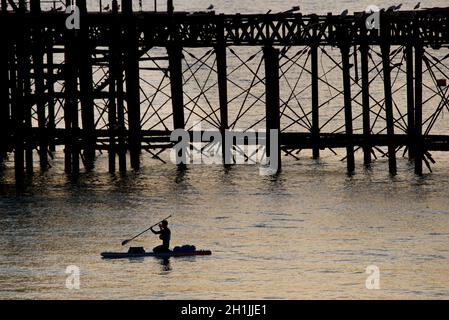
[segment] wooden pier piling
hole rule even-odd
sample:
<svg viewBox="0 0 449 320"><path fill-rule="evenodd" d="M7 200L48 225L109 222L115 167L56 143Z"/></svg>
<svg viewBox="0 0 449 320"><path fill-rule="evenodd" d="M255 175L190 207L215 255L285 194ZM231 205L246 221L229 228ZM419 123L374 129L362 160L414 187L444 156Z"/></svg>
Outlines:
<svg viewBox="0 0 449 320"><path fill-rule="evenodd" d="M352 107L351 86L350 69L349 56L350 46L347 44L342 44L340 48L341 52L342 60L343 82L344 100L345 127L347 141L346 144L346 154L347 168L348 174L352 174L354 172L355 168L354 147L353 142L353 130Z"/></svg>
<svg viewBox="0 0 449 320"><path fill-rule="evenodd" d="M47 103L48 103L47 108L48 119L47 130L47 135L49 152L53 153L56 151L55 138L55 128L56 130L55 121L55 90L54 86L56 77L55 72L53 54L53 45L50 41L49 43L45 44L46 64L46 88L48 96Z"/></svg>
<svg viewBox="0 0 449 320"><path fill-rule="evenodd" d="M185 129L184 103L183 92L182 62L183 56L182 52L182 48L174 43L171 43L167 49L169 64L170 84L171 92L172 108L173 128L174 130L181 129ZM185 168L186 163L178 163L178 167L181 169Z"/></svg>
<svg viewBox="0 0 449 320"><path fill-rule="evenodd" d="M406 70L407 92L407 125L408 145L407 143L408 150L408 154L409 160L415 159L414 131L415 133L415 118L414 95L414 73L413 63L414 65L413 56L413 45L409 43L406 47Z"/></svg>
<svg viewBox="0 0 449 320"><path fill-rule="evenodd" d="M80 28L77 40L76 48L78 51L79 81L80 94L81 114L83 133L82 137L84 153L84 165L87 171L93 169L94 165L96 141L95 132L94 107L93 86L92 55L91 44L89 38L89 26L87 16L87 9L86 0L75 0L80 12Z"/></svg>
<svg viewBox="0 0 449 320"><path fill-rule="evenodd" d="M385 106L386 123L387 135L389 143L388 144L388 153L389 171L391 175L396 175L397 171L396 156L396 147L394 144L394 123L392 89L391 77L390 42L390 24L389 17L383 14L381 33L383 40L381 47L383 77Z"/></svg>
<svg viewBox="0 0 449 320"><path fill-rule="evenodd" d="M227 152L230 153L230 150L226 150L225 136L226 130L230 129L229 128L228 117L228 102L227 71L227 67L226 46L224 36L224 27L223 22L221 19L217 25L218 42L215 48L216 57L217 63L217 71L219 99L220 111L220 131L222 138L222 144L221 149L223 162L226 163L226 158L225 156Z"/></svg>
<svg viewBox="0 0 449 320"><path fill-rule="evenodd" d="M371 126L370 111L370 101L369 82L370 84L369 75L369 45L365 42L360 45L360 49L361 78L362 100L362 108L363 134L365 142L363 147L364 159L364 165L367 166L371 165L372 157L371 159L372 148L370 144Z"/></svg>
<svg viewBox="0 0 449 320"><path fill-rule="evenodd" d="M135 21L132 17L132 0L122 0L122 11L125 16L123 21L126 25L125 32L125 63L126 85L126 98L128 109L128 117L129 131L128 142L130 154L130 161L132 169L136 170L136 171L140 169L141 137L140 101L140 87L139 68L138 45L138 36Z"/></svg>
<svg viewBox="0 0 449 320"><path fill-rule="evenodd" d="M226 152L225 145L225 132L229 129L228 116L228 109L227 86L227 72L226 51L226 47L222 45L216 47L217 63L217 67L218 87L219 93L220 115L220 130L222 137L222 150L223 160Z"/></svg>
<svg viewBox="0 0 449 320"><path fill-rule="evenodd" d="M65 129L64 142L65 146L64 150L65 154L65 172L69 174L72 173L76 175L79 171L78 132L78 97L77 90L78 84L77 77L78 73L77 66L77 60L76 37L75 30L65 29L64 58L64 81L65 85L64 98L64 119ZM71 5L70 1L67 0L67 6Z"/></svg>
<svg viewBox="0 0 449 320"><path fill-rule="evenodd" d="M266 153L267 159L270 159L270 166L273 167L274 162L277 163L277 172L281 171L281 151L280 147L281 143L280 138L280 108L279 85L279 49L276 49L269 45L264 47L265 72L266 102ZM272 150L272 134L277 134L276 150Z"/></svg>
<svg viewBox="0 0 449 320"><path fill-rule="evenodd" d="M35 25L32 31L33 35L32 50L32 55L34 75L34 82L35 88L34 99L37 109L38 125L39 131L38 135L39 139L39 160L41 170L44 171L48 168L48 134L46 128L46 124L47 120L46 115L46 105L44 96L45 94L44 69L43 64L44 48L44 44L41 40L42 38L41 34L42 30L40 25ZM37 18L41 12L40 0L30 0L30 11Z"/></svg>
<svg viewBox="0 0 449 320"><path fill-rule="evenodd" d="M116 153L117 155L116 137L118 133L117 112L117 83L122 80L120 76L121 70L120 62L121 56L120 51L120 47L117 43L117 37L120 37L118 17L118 4L116 0L112 4L112 12L114 20L110 28L109 43L109 87L108 110L108 122L109 137L108 162L108 169L110 173L114 173L116 170Z"/></svg>
<svg viewBox="0 0 449 320"><path fill-rule="evenodd" d="M23 131L24 137L25 159L26 173L29 175L33 174L34 169L33 154L34 147L31 133L32 123L32 102L31 73L31 65L32 53L29 44L31 40L31 28L25 21L22 36L23 34L23 39L21 41L21 46L22 57L20 60L22 74L21 78L23 83L23 104L24 124ZM26 9L26 4L21 4L22 11Z"/></svg>
<svg viewBox="0 0 449 320"><path fill-rule="evenodd" d="M11 85L9 75L9 66L8 61L10 61L11 51L11 46L9 33L4 33L1 40L3 43L3 48L0 52L0 83L4 84L0 88L0 171L4 160L7 155L9 141L11 120L10 109L10 91L9 89ZM0 23L0 27L3 31L6 26L0 16ZM2 12L0 12L1 17L5 12L3 10L3 1L2 3Z"/></svg>
<svg viewBox="0 0 449 320"><path fill-rule="evenodd" d="M423 171L423 165L422 167L423 157L423 152L422 125L422 108L423 104L422 91L423 86L422 81L422 70L423 56L424 50L421 44L417 43L415 46L415 111L415 132L414 136L415 148L415 173L418 175L422 175Z"/></svg>
<svg viewBox="0 0 449 320"><path fill-rule="evenodd" d="M392 98L391 81L391 68L389 56L390 56L390 47L388 44L382 46L383 73L384 78L383 81L384 85L385 105L386 123L388 140L389 138L388 150L389 170L390 174L394 175L397 173L396 162L396 155L394 141L394 129L393 106Z"/></svg>
<svg viewBox="0 0 449 320"><path fill-rule="evenodd" d="M173 116L173 129L185 129L184 108L183 90L182 67L182 60L183 56L182 52L182 48L175 44L173 44L167 49L169 60L169 69L170 75L171 93Z"/></svg>
<svg viewBox="0 0 449 320"><path fill-rule="evenodd" d="M14 122L14 164L16 181L20 183L24 180L25 160L25 148L24 146L26 137L25 130L25 109L26 101L25 97L26 85L25 86L26 78L25 74L27 71L24 63L28 58L25 52L25 25L18 23L14 25L15 47L15 54L11 66L11 76L12 84L11 93L13 102L11 106L11 111ZM17 15L23 19L24 14L23 3L22 2Z"/></svg>
<svg viewBox="0 0 449 320"><path fill-rule="evenodd" d="M319 118L319 87L318 64L318 42L319 40L317 36L318 28L317 22L319 17L313 15L312 21L315 25L312 30L312 34L313 40L312 44L310 48L311 56L311 81L312 115L312 124L311 133L314 146L312 150L313 155L313 159L318 159L320 155L319 140L320 135Z"/></svg>

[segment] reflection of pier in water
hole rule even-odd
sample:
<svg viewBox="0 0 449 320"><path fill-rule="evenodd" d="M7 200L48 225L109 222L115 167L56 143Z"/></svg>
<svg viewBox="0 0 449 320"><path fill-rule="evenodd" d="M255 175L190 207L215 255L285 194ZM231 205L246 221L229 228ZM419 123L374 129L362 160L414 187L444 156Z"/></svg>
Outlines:
<svg viewBox="0 0 449 320"><path fill-rule="evenodd" d="M422 174L422 165L433 161L430 151L449 151L449 134L441 116L449 110L448 84L449 9L434 9L414 11L382 12L380 16L381 30L366 30L365 22L368 14L362 13L349 16L325 15L304 15L294 12L260 15L218 15L214 13L154 12L133 12L131 0L121 0L121 11L114 0L111 12L87 12L85 0L76 1L82 18L79 31L66 29L67 12L43 11L39 0L30 1L29 10L24 1L12 8L12 1L2 0L0 24L3 31L0 70L3 85L0 94L0 161L13 152L16 180L33 171L33 155L37 150L41 170L47 169L56 146L64 146L66 172L76 174L80 169L80 160L87 170L92 169L97 151L108 150L110 172L116 171L117 159L119 171L126 171L128 154L131 168L139 170L141 151L149 152L156 160L164 150L171 149L170 134L173 129L192 130L198 122L209 125L208 129L223 133L227 130L274 129L280 132L280 150L284 156L296 157L300 150L311 149L316 159L322 149L345 148L348 172L354 171L354 153L359 150L364 153L364 163L368 165L377 154L388 156L390 173L396 174L396 154L400 152L414 160L416 174ZM239 52L242 46L247 54Z"/></svg>

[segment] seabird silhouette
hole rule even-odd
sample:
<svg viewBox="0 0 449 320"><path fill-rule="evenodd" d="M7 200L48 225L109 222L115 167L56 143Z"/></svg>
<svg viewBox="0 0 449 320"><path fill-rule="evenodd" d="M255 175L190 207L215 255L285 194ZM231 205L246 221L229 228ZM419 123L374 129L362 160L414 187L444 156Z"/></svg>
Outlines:
<svg viewBox="0 0 449 320"><path fill-rule="evenodd" d="M394 6L389 6L391 7L387 8L386 12L393 12L395 10L396 6L397 5L392 5Z"/></svg>

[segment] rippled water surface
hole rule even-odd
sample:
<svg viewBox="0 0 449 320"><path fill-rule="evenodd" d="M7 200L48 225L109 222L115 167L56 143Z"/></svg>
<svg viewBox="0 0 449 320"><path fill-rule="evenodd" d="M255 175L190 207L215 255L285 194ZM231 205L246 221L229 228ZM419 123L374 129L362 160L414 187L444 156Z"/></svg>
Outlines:
<svg viewBox="0 0 449 320"><path fill-rule="evenodd" d="M95 172L82 174L76 179L64 175L62 153L58 153L51 170L43 174L37 173L21 188L15 188L10 162L0 175L0 298L61 299L126 299L209 299L230 298L236 299L379 298L449 298L449 166L446 154L434 154L437 163L433 173L419 178L413 174L413 167L403 157L398 160L398 176L389 177L386 158L381 158L369 169L363 169L359 153L356 175L347 176L342 152L337 156L324 152L320 161L310 160L310 152L302 152L299 161L285 157L282 173L275 177L260 176L257 167L241 165L225 169L221 166L191 166L185 171L180 171L172 164L161 164L145 155L142 172L123 175L107 173L107 154L98 159ZM120 242L169 214L175 215L170 219L173 245L189 243L213 251L213 256L171 259L168 263L155 259L105 261L99 257L102 251L122 251ZM281 10L290 8L296 1L230 1L215 1L217 12L259 12L274 8ZM354 6L352 1L302 1L301 6L308 12L337 11ZM365 268L370 265L378 265L381 275L381 290L367 290ZM81 290L67 290L65 268L75 264L81 271ZM196 10L204 8L214 0L175 1L176 8ZM158 244L158 238L148 234L133 243L150 248ZM362 10L371 2L359 1L353 11ZM444 1L433 1L434 5L445 5Z"/></svg>
<svg viewBox="0 0 449 320"><path fill-rule="evenodd" d="M161 165L148 160L141 173L124 176L101 173L84 174L76 181L72 181L62 173L62 162L45 175L37 175L25 190L19 191L6 182L2 185L0 205L0 294L2 298L243 298L449 298L449 206L448 202L449 178L447 165L428 177L415 178L406 160L400 160L399 177L391 178L387 173L387 163L379 160L370 171L359 167L356 175L349 177L344 174L345 165L332 157L325 157L317 162L305 156L301 161L285 160L282 174L276 177L260 176L255 166L235 166L227 170L220 167L193 166L181 173L171 164ZM104 261L99 253L106 250L122 251L120 242L168 214L174 214L171 223L174 245L188 243L213 250L211 257L172 259L167 266L157 259ZM81 289L73 292L65 288L65 269L69 264L81 267ZM381 269L381 290L371 291L365 288L365 267L375 264ZM134 245L155 246L159 240L149 234L136 241ZM108 159L99 159L99 172Z"/></svg>

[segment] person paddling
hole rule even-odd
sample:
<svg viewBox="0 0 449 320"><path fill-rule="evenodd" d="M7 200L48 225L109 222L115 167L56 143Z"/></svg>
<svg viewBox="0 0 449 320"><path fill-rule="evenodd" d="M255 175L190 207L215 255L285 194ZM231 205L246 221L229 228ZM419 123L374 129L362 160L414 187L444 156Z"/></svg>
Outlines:
<svg viewBox="0 0 449 320"><path fill-rule="evenodd" d="M153 252L157 253L170 252L170 248L169 250L170 245L171 233L170 229L168 227L168 220L164 220L158 225L160 229L159 231L154 230L152 226L150 229L153 234L160 234L159 238L163 241L162 245L156 246L158 247L153 248Z"/></svg>

